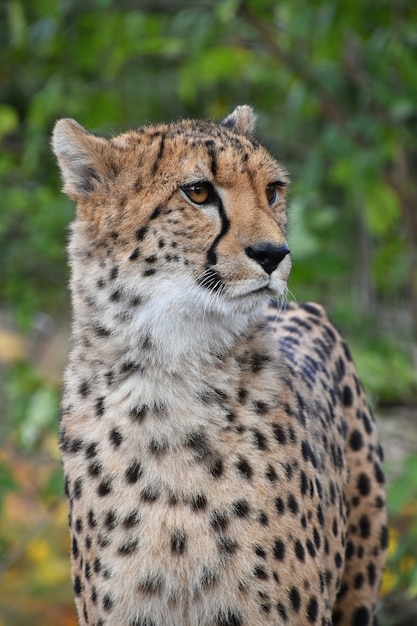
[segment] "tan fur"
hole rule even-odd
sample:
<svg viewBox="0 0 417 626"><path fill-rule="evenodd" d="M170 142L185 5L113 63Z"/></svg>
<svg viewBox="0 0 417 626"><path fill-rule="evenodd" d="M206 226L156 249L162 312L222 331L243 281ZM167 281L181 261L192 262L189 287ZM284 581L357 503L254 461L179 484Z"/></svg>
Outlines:
<svg viewBox="0 0 417 626"><path fill-rule="evenodd" d="M369 408L346 346L319 306L309 305L278 307L267 302L284 297L291 264L285 238L287 172L253 138L255 116L248 106L239 107L220 124L188 120L169 125L149 126L108 140L91 135L71 119L58 121L52 143L61 166L66 193L78 203L69 250L72 269L73 333L62 403L61 444L70 510L73 583L80 624L99 626L262 626L273 625L371 626L386 546L386 530L381 453ZM188 184L211 183L210 202L198 206L187 197Z"/></svg>

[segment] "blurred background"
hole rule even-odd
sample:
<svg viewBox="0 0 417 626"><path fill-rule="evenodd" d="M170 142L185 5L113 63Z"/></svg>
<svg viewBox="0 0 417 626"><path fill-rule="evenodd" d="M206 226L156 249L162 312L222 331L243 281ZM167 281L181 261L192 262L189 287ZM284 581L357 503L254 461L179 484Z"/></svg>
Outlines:
<svg viewBox="0 0 417 626"><path fill-rule="evenodd" d="M41 0L2 0L0 7L0 573L0 626L76 626L69 574L67 515L56 436L61 374L67 348L69 320L65 247L74 207L60 192L59 173L48 142L55 119L70 115L94 132L112 134L149 122L188 117L222 118L239 103L252 104L258 112L258 136L287 167L293 180L290 203L290 242L294 266L290 287L294 300L313 299L325 304L350 343L361 376L372 401L386 451L391 534L388 563L381 593L381 626L413 626L417 621L417 5L413 0L195 0Z"/></svg>

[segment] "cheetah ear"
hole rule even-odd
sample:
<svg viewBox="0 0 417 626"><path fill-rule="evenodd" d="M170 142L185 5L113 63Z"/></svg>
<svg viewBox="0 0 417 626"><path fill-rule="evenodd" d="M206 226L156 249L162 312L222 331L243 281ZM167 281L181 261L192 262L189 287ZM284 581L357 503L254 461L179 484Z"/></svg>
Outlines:
<svg viewBox="0 0 417 626"><path fill-rule="evenodd" d="M108 148L106 139L97 137L86 130L73 119L62 119L57 121L52 136L52 148L58 160L64 183L63 191L71 198L76 200L95 190L111 176L111 169L106 158Z"/></svg>
<svg viewBox="0 0 417 626"><path fill-rule="evenodd" d="M225 126L230 129L239 134L247 135L249 138L253 138L255 130L256 120L256 116L252 108L247 105L242 105L235 108L227 117L222 120L221 125Z"/></svg>

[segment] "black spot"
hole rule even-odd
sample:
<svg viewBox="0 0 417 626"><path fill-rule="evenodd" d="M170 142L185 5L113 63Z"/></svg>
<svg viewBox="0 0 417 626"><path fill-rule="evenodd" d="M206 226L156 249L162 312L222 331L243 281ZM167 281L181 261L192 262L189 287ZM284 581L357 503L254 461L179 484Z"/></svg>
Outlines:
<svg viewBox="0 0 417 626"><path fill-rule="evenodd" d="M185 552L187 540L186 535L183 530L178 530L171 534L171 549L172 553L178 554L182 554Z"/></svg>
<svg viewBox="0 0 417 626"><path fill-rule="evenodd" d="M253 403L255 411L258 415L264 415L269 412L270 407L265 402L261 401L254 401Z"/></svg>
<svg viewBox="0 0 417 626"><path fill-rule="evenodd" d="M227 517L224 513L222 513L219 511L214 510L211 515L211 520L210 522L213 529L219 532L224 530L227 528L229 521Z"/></svg>
<svg viewBox="0 0 417 626"><path fill-rule="evenodd" d="M367 567L367 569L368 581L370 586L374 586L376 582L377 578L377 575L375 566L373 563L369 563Z"/></svg>
<svg viewBox="0 0 417 626"><path fill-rule="evenodd" d="M312 558L315 558L316 554L316 551L313 542L309 539L307 539L306 542L306 547L309 554Z"/></svg>
<svg viewBox="0 0 417 626"><path fill-rule="evenodd" d="M281 602L277 602L276 606L278 613L284 622L287 622L287 614L286 610L284 606Z"/></svg>
<svg viewBox="0 0 417 626"><path fill-rule="evenodd" d="M309 487L309 481L307 476L303 469L300 473L300 488L301 494L302 496L306 495Z"/></svg>
<svg viewBox="0 0 417 626"><path fill-rule="evenodd" d="M104 413L104 397L98 397L95 404L95 412L97 417L101 417Z"/></svg>
<svg viewBox="0 0 417 626"><path fill-rule="evenodd" d="M343 612L340 610L334 610L332 614L332 625L335 626L341 624L344 615Z"/></svg>
<svg viewBox="0 0 417 626"><path fill-rule="evenodd" d="M101 570L101 562L99 558L96 558L93 564L93 568L95 573L99 573Z"/></svg>
<svg viewBox="0 0 417 626"><path fill-rule="evenodd" d="M151 503L156 501L158 498L160 494L158 490L155 487L149 486L143 489L141 493L141 499L145 502Z"/></svg>
<svg viewBox="0 0 417 626"><path fill-rule="evenodd" d="M248 392L247 389L241 388L240 388L238 392L238 397L239 403L243 404L246 400L248 396Z"/></svg>
<svg viewBox="0 0 417 626"><path fill-rule="evenodd" d="M354 430L351 434L349 441L350 446L354 451L358 451L363 448L364 443L362 433L358 430Z"/></svg>
<svg viewBox="0 0 417 626"><path fill-rule="evenodd" d="M282 561L284 560L285 556L285 545L282 541L277 539L274 544L273 550L273 554L276 559Z"/></svg>
<svg viewBox="0 0 417 626"><path fill-rule="evenodd" d="M253 572L254 574L254 576L260 579L268 579L268 575L263 567L257 566L256 565Z"/></svg>
<svg viewBox="0 0 417 626"><path fill-rule="evenodd" d="M310 623L314 624L317 620L318 614L318 603L315 597L311 597L307 606L307 617Z"/></svg>
<svg viewBox="0 0 417 626"><path fill-rule="evenodd" d="M106 612L110 612L112 610L113 606L113 600L110 594L106 594L103 598L103 608Z"/></svg>
<svg viewBox="0 0 417 626"><path fill-rule="evenodd" d="M95 460L88 467L88 472L90 476L95 477L99 476L101 473L103 468L101 463L99 461Z"/></svg>
<svg viewBox="0 0 417 626"><path fill-rule="evenodd" d="M381 467L378 463L375 462L374 465L374 469L375 477L378 483L382 485L385 483L385 477Z"/></svg>
<svg viewBox="0 0 417 626"><path fill-rule="evenodd" d="M77 478L74 483L73 495L75 499L80 499L82 495L83 485L83 481L81 478Z"/></svg>
<svg viewBox="0 0 417 626"><path fill-rule="evenodd" d="M355 547L353 543L354 542L348 541L346 545L345 556L346 560L350 560L355 554Z"/></svg>
<svg viewBox="0 0 417 626"><path fill-rule="evenodd" d="M352 626L370 626L370 615L369 611L366 607L362 606L357 608L354 613L352 619Z"/></svg>
<svg viewBox="0 0 417 626"><path fill-rule="evenodd" d="M123 521L123 526L124 528L129 529L134 527L138 525L139 521L139 515L138 511L133 511L127 515Z"/></svg>
<svg viewBox="0 0 417 626"><path fill-rule="evenodd" d="M224 611L223 610L219 612L217 620L217 626L241 626L243 623L241 614L237 611L233 610L229 608Z"/></svg>
<svg viewBox="0 0 417 626"><path fill-rule="evenodd" d="M141 405L131 409L129 414L132 421L139 423L143 421L149 410L149 407L146 405Z"/></svg>
<svg viewBox="0 0 417 626"><path fill-rule="evenodd" d="M99 485L97 489L97 493L101 498L110 494L112 490L111 480L112 479L108 478L102 481Z"/></svg>
<svg viewBox="0 0 417 626"><path fill-rule="evenodd" d="M274 437L280 444L285 445L287 442L287 435L285 431L284 427L279 424L275 423L272 428L273 428Z"/></svg>
<svg viewBox="0 0 417 626"><path fill-rule="evenodd" d="M93 529L97 526L97 522L96 517L92 509L90 509L88 515L88 524L91 529Z"/></svg>
<svg viewBox="0 0 417 626"><path fill-rule="evenodd" d="M117 522L116 513L112 510L107 513L104 521L105 525L109 530L113 530L117 525Z"/></svg>
<svg viewBox="0 0 417 626"><path fill-rule="evenodd" d="M212 585L216 583L218 579L218 577L216 573L206 568L203 568L203 573L200 580L200 584L203 586L208 586Z"/></svg>
<svg viewBox="0 0 417 626"><path fill-rule="evenodd" d="M94 324L93 327L94 332L100 337L106 337L110 336L111 332L110 330L99 325Z"/></svg>
<svg viewBox="0 0 417 626"><path fill-rule="evenodd" d="M139 478L142 474L142 470L141 465L139 461L135 460L130 464L126 470L125 475L126 479L129 484L135 484L138 480Z"/></svg>
<svg viewBox="0 0 417 626"><path fill-rule="evenodd" d="M86 381L84 381L80 384L79 389L79 394L83 397L87 397L90 393L90 387L88 382Z"/></svg>
<svg viewBox="0 0 417 626"><path fill-rule="evenodd" d="M317 519L320 525L323 526L324 526L324 516L322 508L320 504L318 504L316 509L317 515Z"/></svg>
<svg viewBox="0 0 417 626"><path fill-rule="evenodd" d="M244 517L248 516L250 510L247 501L242 499L243 500L238 500L234 502L232 506L233 508L233 512L239 517Z"/></svg>
<svg viewBox="0 0 417 626"><path fill-rule="evenodd" d="M236 550L238 546L237 542L228 537L222 536L220 536L217 540L217 544L219 551L223 552L227 554L233 554Z"/></svg>
<svg viewBox="0 0 417 626"><path fill-rule="evenodd" d="M140 250L137 246L132 252L129 257L129 260L132 261L137 260L139 256L140 252Z"/></svg>
<svg viewBox="0 0 417 626"><path fill-rule="evenodd" d="M152 439L149 443L148 447L151 453L155 455L155 456L159 456L166 452L168 448L168 442L166 441L162 441L154 439Z"/></svg>
<svg viewBox="0 0 417 626"><path fill-rule="evenodd" d="M162 208L159 206L157 206L152 213L149 218L150 220L154 220L155 219L160 215Z"/></svg>
<svg viewBox="0 0 417 626"><path fill-rule="evenodd" d="M110 431L109 436L110 440L114 447L116 447L116 448L120 446L123 440L123 435L122 437L121 432L114 428Z"/></svg>
<svg viewBox="0 0 417 626"><path fill-rule="evenodd" d="M313 305L309 303L300 303L299 306L307 312L312 315L320 317L322 316L320 309Z"/></svg>
<svg viewBox="0 0 417 626"><path fill-rule="evenodd" d="M388 546L389 538L389 534L388 527L384 524L381 528L381 534L380 541L381 549L385 550Z"/></svg>
<svg viewBox="0 0 417 626"><path fill-rule="evenodd" d="M253 475L253 471L250 465L247 460L241 457L240 457L236 464L236 465L242 476L249 480L252 476Z"/></svg>
<svg viewBox="0 0 417 626"><path fill-rule="evenodd" d="M267 450L268 448L268 444L267 439L263 433L262 433L257 429L252 429L253 434L255 443L258 449L263 450Z"/></svg>
<svg viewBox="0 0 417 626"><path fill-rule="evenodd" d="M138 545L138 540L136 539L131 539L131 540L124 542L120 547L119 545L118 553L123 556L127 556L133 553L136 549Z"/></svg>
<svg viewBox="0 0 417 626"><path fill-rule="evenodd" d="M145 237L148 231L148 227L143 227L136 230L136 238L138 241L142 241Z"/></svg>
<svg viewBox="0 0 417 626"><path fill-rule="evenodd" d="M371 533L371 523L369 517L366 515L362 515L359 520L359 530L361 537L365 539L369 538L369 537Z"/></svg>
<svg viewBox="0 0 417 626"><path fill-rule="evenodd" d="M194 431L189 434L185 442L185 446L189 448L194 451L197 458L200 459L204 459L212 453L211 449L206 437L205 433L201 431Z"/></svg>
<svg viewBox="0 0 417 626"><path fill-rule="evenodd" d="M112 292L110 296L110 301L115 302L121 301L120 300L121 296L121 292L120 290L116 290Z"/></svg>
<svg viewBox="0 0 417 626"><path fill-rule="evenodd" d="M347 385L345 385L342 392L342 400L344 407L348 407L352 406L353 402L353 396L351 388Z"/></svg>
<svg viewBox="0 0 417 626"><path fill-rule="evenodd" d="M214 456L209 462L209 471L211 475L215 478L216 478L220 477L223 473L224 468L222 459L219 457Z"/></svg>
<svg viewBox="0 0 417 626"><path fill-rule="evenodd" d="M310 445L307 441L303 441L301 445L301 450L303 457L306 461L310 461L315 468L317 468L318 467L316 458L312 449Z"/></svg>
<svg viewBox="0 0 417 626"><path fill-rule="evenodd" d="M149 268L144 271L142 275L145 277L153 275L157 272L156 271L154 268Z"/></svg>
<svg viewBox="0 0 417 626"><path fill-rule="evenodd" d="M77 575L74 579L73 588L75 595L80 595L82 590L82 586L80 577L78 576Z"/></svg>
<svg viewBox="0 0 417 626"><path fill-rule="evenodd" d="M343 559L340 553L338 552L337 551L334 557L335 564L337 569L340 569L343 565Z"/></svg>
<svg viewBox="0 0 417 626"><path fill-rule="evenodd" d="M130 300L130 305L135 307L141 304L142 300L142 299L140 296L136 296Z"/></svg>
<svg viewBox="0 0 417 626"><path fill-rule="evenodd" d="M261 371L267 363L269 363L271 359L268 355L259 353L254 353L251 355L250 364L250 368L251 372L256 374L257 373Z"/></svg>
<svg viewBox="0 0 417 626"><path fill-rule="evenodd" d="M371 484L370 479L368 475L364 473L362 473L358 476L357 483L357 487L359 492L362 496L366 496L370 494L371 490Z"/></svg>
<svg viewBox="0 0 417 626"><path fill-rule="evenodd" d="M116 266L111 269L109 276L110 279L113 280L117 278L119 271L117 266Z"/></svg>
<svg viewBox="0 0 417 626"><path fill-rule="evenodd" d="M298 503L295 497L291 494L290 494L288 498L287 504L289 509L293 515L297 515L299 511L299 508Z"/></svg>
<svg viewBox="0 0 417 626"><path fill-rule="evenodd" d="M164 587L164 580L162 576L158 574L149 575L143 580L139 582L138 586L139 590L145 593L154 594L160 594Z"/></svg>
<svg viewBox="0 0 417 626"><path fill-rule="evenodd" d="M283 515L285 512L285 504L283 500L279 495L275 500L275 505L277 510L280 515Z"/></svg>
<svg viewBox="0 0 417 626"><path fill-rule="evenodd" d="M204 494L200 493L193 496L192 495L191 501L191 505L193 509L197 511L201 511L205 509L207 506L207 498Z"/></svg>
<svg viewBox="0 0 417 626"><path fill-rule="evenodd" d="M296 540L295 545L295 552L297 559L303 562L305 561L305 551L304 547L300 541L298 540Z"/></svg>
<svg viewBox="0 0 417 626"><path fill-rule="evenodd" d="M363 585L365 581L365 577L364 577L363 573L360 572L355 575L353 585L355 589L360 589Z"/></svg>
<svg viewBox="0 0 417 626"><path fill-rule="evenodd" d="M269 520L268 517L265 512L261 511L260 511L258 515L258 520L261 525L266 526L269 524Z"/></svg>
<svg viewBox="0 0 417 626"><path fill-rule="evenodd" d="M73 440L68 444L68 452L71 453L75 454L81 451L83 447L84 444L82 439L81 438L77 438Z"/></svg>
<svg viewBox="0 0 417 626"><path fill-rule="evenodd" d="M139 371L143 371L143 369L140 364L134 361L130 360L129 361L125 361L120 367L120 371L122 374Z"/></svg>
<svg viewBox="0 0 417 626"><path fill-rule="evenodd" d="M260 546L255 546L255 554L259 557L265 559L266 559L267 555L265 550Z"/></svg>
<svg viewBox="0 0 417 626"><path fill-rule="evenodd" d="M301 604L301 599L300 594L296 587L292 587L289 592L289 599L292 607L295 612L298 612L300 608Z"/></svg>
<svg viewBox="0 0 417 626"><path fill-rule="evenodd" d="M273 483L276 482L276 481L278 477L274 468L270 465L268 465L266 470L265 475L268 480Z"/></svg>
<svg viewBox="0 0 417 626"><path fill-rule="evenodd" d="M71 552L74 559L77 559L79 555L79 551L77 539L74 537L72 538L71 547Z"/></svg>
<svg viewBox="0 0 417 626"><path fill-rule="evenodd" d="M207 149L207 151L211 160L211 170L214 177L216 176L217 172L217 159L215 142L214 141L210 139L211 140L205 140L205 145Z"/></svg>

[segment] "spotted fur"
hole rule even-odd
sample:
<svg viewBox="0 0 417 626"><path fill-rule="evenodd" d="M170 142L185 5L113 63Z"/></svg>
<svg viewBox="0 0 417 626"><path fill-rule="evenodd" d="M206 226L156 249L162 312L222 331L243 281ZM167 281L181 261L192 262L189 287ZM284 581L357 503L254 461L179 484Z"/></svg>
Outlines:
<svg viewBox="0 0 417 626"><path fill-rule="evenodd" d="M319 306L310 304L280 306L291 265L285 237L287 173L253 137L254 114L247 106L237 108L221 123L185 120L171 125L147 126L110 139L93 136L71 119L57 122L52 143L63 173L64 190L78 205L69 248L72 271L73 334L63 393L60 439L70 511L73 587L81 626L331 626L372 626L387 539L381 451L369 407L346 345Z"/></svg>

